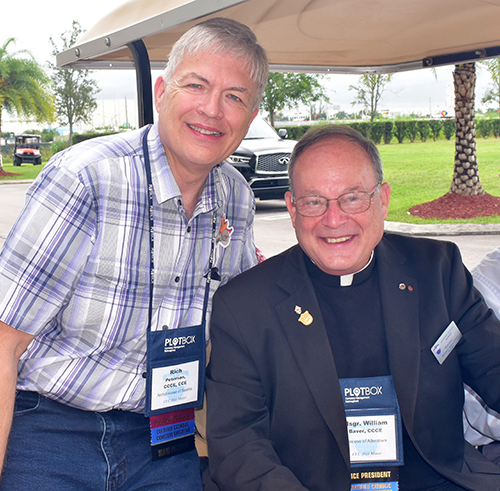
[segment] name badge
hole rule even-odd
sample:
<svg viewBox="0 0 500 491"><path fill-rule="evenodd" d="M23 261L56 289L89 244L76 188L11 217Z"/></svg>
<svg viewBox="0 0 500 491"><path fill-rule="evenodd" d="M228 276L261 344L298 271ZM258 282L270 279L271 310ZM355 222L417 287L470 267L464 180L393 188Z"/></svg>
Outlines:
<svg viewBox="0 0 500 491"><path fill-rule="evenodd" d="M202 406L203 402L206 351L205 340L205 323L197 326L172 330L148 331L147 371L146 376L146 401L145 416L151 416L171 411Z"/></svg>
<svg viewBox="0 0 500 491"><path fill-rule="evenodd" d="M431 350L434 355L439 363L442 364L446 359L461 339L462 335L459 329L453 320L432 347Z"/></svg>
<svg viewBox="0 0 500 491"><path fill-rule="evenodd" d="M340 379L340 384L343 395L349 444L351 467L368 466L394 466L403 465L402 421L398 403L392 379L390 376L378 377Z"/></svg>

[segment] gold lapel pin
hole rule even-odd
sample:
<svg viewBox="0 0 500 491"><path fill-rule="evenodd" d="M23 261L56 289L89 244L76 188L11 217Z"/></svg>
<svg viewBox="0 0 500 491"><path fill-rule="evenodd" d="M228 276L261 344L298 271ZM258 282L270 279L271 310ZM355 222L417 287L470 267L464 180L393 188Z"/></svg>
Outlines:
<svg viewBox="0 0 500 491"><path fill-rule="evenodd" d="M311 324L313 322L313 318L311 314L307 311L303 312L301 307L297 305L296 305L294 310L297 315L299 315L298 321L307 326Z"/></svg>
<svg viewBox="0 0 500 491"><path fill-rule="evenodd" d="M307 311L304 311L300 316L298 320L300 322L307 326L308 326L313 322L313 318L311 314Z"/></svg>

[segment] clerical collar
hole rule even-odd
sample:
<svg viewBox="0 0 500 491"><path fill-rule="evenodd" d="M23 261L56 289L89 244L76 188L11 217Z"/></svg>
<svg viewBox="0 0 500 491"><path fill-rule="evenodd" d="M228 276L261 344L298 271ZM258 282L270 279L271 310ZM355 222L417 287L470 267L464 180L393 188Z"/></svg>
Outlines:
<svg viewBox="0 0 500 491"><path fill-rule="evenodd" d="M304 253L307 268L311 277L319 281L327 286L340 287L344 287L351 286L353 283L358 284L366 280L370 276L373 269L373 265L374 251L372 251L369 261L364 267L354 273L340 276L331 275L324 272Z"/></svg>

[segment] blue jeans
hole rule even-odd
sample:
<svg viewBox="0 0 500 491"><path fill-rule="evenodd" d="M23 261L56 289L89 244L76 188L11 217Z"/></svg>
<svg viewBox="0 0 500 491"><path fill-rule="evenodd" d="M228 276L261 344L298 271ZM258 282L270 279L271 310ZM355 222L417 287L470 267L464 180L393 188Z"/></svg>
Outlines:
<svg viewBox="0 0 500 491"><path fill-rule="evenodd" d="M149 429L149 420L140 414L118 411L100 413L75 409L53 401L33 392L17 392L16 404L5 464L0 485L0 491L89 491L93 490L106 491L158 490L169 491L202 491L199 459L196 450L152 462Z"/></svg>

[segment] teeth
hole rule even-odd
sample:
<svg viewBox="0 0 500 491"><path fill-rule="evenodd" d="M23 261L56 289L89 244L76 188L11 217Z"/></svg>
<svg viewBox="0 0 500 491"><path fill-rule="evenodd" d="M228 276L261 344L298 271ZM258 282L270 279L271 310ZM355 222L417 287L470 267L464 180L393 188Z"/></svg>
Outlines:
<svg viewBox="0 0 500 491"><path fill-rule="evenodd" d="M218 136L222 136L222 133L213 131L206 130L192 125L188 125L190 128L203 134L208 135Z"/></svg>
<svg viewBox="0 0 500 491"><path fill-rule="evenodd" d="M334 243L339 243L344 242L350 239L353 236L346 236L348 237L336 238L326 238L326 242L329 243L333 244Z"/></svg>

